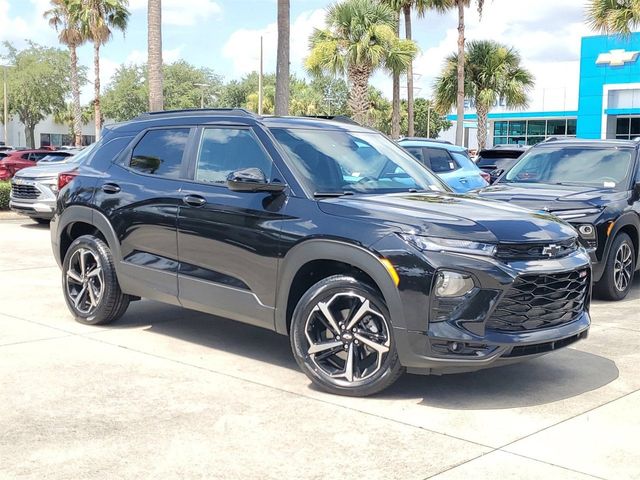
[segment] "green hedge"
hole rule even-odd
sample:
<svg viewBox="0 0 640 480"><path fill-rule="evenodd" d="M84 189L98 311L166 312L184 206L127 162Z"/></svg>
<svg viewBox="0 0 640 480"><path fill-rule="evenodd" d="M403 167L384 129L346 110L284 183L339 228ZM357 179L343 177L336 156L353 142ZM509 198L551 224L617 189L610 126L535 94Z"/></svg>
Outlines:
<svg viewBox="0 0 640 480"><path fill-rule="evenodd" d="M5 210L9 208L9 200L11 185L9 181L4 182L0 181L0 210Z"/></svg>

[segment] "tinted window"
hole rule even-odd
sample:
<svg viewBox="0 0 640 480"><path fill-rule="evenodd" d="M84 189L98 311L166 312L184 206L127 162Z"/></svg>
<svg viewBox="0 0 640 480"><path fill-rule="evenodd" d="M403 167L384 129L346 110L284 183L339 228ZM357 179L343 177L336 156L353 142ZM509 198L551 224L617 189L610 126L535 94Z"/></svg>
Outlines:
<svg viewBox="0 0 640 480"><path fill-rule="evenodd" d="M228 175L232 172L247 168L260 168L269 180L271 176L272 164L270 159L251 130L234 128L210 128L204 130L199 151L196 175L196 181L225 184Z"/></svg>
<svg viewBox="0 0 640 480"><path fill-rule="evenodd" d="M600 186L600 187L622 189L626 188L634 151L630 149L603 148L561 147L546 147L531 151L523 157L509 172L503 180L507 182L524 183L569 184Z"/></svg>
<svg viewBox="0 0 640 480"><path fill-rule="evenodd" d="M444 173L449 172L455 170L459 167L446 150L442 149L426 148L424 150L426 155L428 155L430 163L430 167L433 172L438 173Z"/></svg>
<svg viewBox="0 0 640 480"><path fill-rule="evenodd" d="M166 177L175 178L179 177L183 155L186 147L190 131L189 127L172 129L152 130L146 133L133 150L130 166L133 170L148 174L152 174Z"/></svg>
<svg viewBox="0 0 640 480"><path fill-rule="evenodd" d="M405 147L405 149L415 157L422 163L428 166L427 160L426 160L421 147Z"/></svg>

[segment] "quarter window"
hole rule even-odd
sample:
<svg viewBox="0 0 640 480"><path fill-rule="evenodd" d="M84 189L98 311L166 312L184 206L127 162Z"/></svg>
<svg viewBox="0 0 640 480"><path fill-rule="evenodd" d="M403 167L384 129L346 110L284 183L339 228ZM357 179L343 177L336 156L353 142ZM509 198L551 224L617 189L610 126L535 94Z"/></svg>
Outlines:
<svg viewBox="0 0 640 480"><path fill-rule="evenodd" d="M138 143L133 151L130 163L130 168L142 173L156 175L171 178L179 178L180 174L183 156L188 141L190 130L189 128L176 128L174 129L167 129L151 130L146 133Z"/></svg>
<svg viewBox="0 0 640 480"><path fill-rule="evenodd" d="M250 129L236 128L208 128L203 131L198 158L195 177L195 181L220 184L225 184L228 175L233 172L247 168L258 168L263 171L268 180L272 175L272 162L258 140Z"/></svg>

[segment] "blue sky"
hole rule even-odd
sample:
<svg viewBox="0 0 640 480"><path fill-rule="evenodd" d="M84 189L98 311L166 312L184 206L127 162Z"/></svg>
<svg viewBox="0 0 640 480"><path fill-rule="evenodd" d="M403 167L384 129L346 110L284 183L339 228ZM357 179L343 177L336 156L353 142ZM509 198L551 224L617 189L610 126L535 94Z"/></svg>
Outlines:
<svg viewBox="0 0 640 480"><path fill-rule="evenodd" d="M237 78L257 68L259 37L265 37L265 71L275 71L276 13L276 0L163 0L163 41L165 61L170 62L182 58L196 65L212 68L227 79ZM566 102L572 103L577 84L580 37L590 33L583 21L584 0L488 0L482 21L473 9L468 10L468 39L492 38L514 46L521 51L525 64L536 74L537 86L531 96L538 97L540 91L562 90ZM456 48L456 14L452 12L442 16L433 13L422 19L414 18L414 37L422 50L415 67L419 96L428 96L434 79L446 55ZM57 45L56 35L42 18L42 13L48 8L49 0L0 0L0 40L10 40L20 47L26 37L44 45ZM144 62L146 58L146 0L130 0L130 24L125 37L118 33L103 50L103 85L107 84L118 64ZM292 44L292 71L303 75L303 60L307 50L308 38L314 27L323 26L324 9L333 2L326 0L291 0ZM372 82L390 95L390 78L379 72ZM86 45L79 52L81 63L92 66L92 49ZM90 84L82 97L89 98Z"/></svg>

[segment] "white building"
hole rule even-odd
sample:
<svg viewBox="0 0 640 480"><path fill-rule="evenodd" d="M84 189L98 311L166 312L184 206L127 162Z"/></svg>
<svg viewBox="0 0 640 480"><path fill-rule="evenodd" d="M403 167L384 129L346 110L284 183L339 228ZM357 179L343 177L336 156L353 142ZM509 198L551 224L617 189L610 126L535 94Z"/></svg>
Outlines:
<svg viewBox="0 0 640 480"><path fill-rule="evenodd" d="M73 145L73 140L68 125L54 123L52 115L38 124L35 129L35 147L38 148L45 146ZM26 146L25 131L25 127L19 120L17 116L13 116L7 124L7 139L4 138L4 125L0 125L0 139L5 145L18 146ZM95 141L95 129L93 121L84 125L82 129L83 139L83 145L88 145Z"/></svg>

